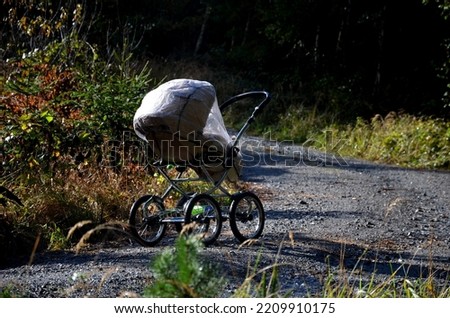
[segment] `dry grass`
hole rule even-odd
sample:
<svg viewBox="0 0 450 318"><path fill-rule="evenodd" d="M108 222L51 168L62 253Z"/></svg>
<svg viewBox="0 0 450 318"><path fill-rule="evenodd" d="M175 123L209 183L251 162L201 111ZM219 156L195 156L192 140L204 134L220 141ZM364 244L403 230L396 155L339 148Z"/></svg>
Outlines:
<svg viewBox="0 0 450 318"><path fill-rule="evenodd" d="M11 204L0 206L0 242L5 248L0 256L9 255L30 255L30 252L45 249L62 249L71 247L75 244L88 232L99 226L105 228L112 224L126 223L128 219L129 209L136 198L145 193L157 191L160 187L157 180L149 175L144 169L137 167L125 167L117 171L107 168L83 166L85 167L69 169L55 173L51 178L40 175L38 179L29 177L21 182L21 186L14 188L14 193L22 200L24 207ZM35 246L36 238L39 238L38 246ZM83 237L84 243L88 238Z"/></svg>
<svg viewBox="0 0 450 318"><path fill-rule="evenodd" d="M167 188L168 183L161 175L138 166L130 164L119 169L107 168L87 162L75 167L61 170L50 176L36 173L36 177L28 176L15 187L14 191L22 201L24 206L9 204L4 207L0 205L0 244L6 247L2 252L6 255L15 252L28 257L31 251L35 252L44 249L57 250L69 248L74 248L78 251L91 241L102 240L107 236L113 238L128 235L127 227L130 208L135 200L145 194L155 194L159 195ZM203 192L208 186L204 182L184 185L192 191ZM165 203L167 207L175 206L180 194L174 193L166 198ZM234 192L241 188L242 184L225 185L229 191ZM177 170L173 169L169 174L175 174ZM38 237L39 245L34 246Z"/></svg>

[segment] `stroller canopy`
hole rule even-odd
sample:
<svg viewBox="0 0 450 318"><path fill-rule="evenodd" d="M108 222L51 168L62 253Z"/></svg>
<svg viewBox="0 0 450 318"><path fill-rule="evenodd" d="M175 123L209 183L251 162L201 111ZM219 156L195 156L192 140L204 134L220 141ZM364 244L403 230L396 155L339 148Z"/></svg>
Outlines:
<svg viewBox="0 0 450 318"><path fill-rule="evenodd" d="M148 142L153 151L155 159L178 164L185 164L193 168L202 177L202 170L202 164L210 174L213 179L217 179L229 167L225 167L225 157L233 153L230 149L232 140L227 131L218 105L215 88L209 82L190 79L176 79L167 82L146 94L134 116L133 125L137 135ZM240 172L240 154L233 156L232 173L228 173L228 178L234 182Z"/></svg>

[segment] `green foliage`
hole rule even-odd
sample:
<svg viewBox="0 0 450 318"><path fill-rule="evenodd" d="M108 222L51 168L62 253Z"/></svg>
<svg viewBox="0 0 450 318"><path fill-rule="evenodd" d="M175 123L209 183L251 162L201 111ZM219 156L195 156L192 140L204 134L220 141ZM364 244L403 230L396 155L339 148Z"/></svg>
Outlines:
<svg viewBox="0 0 450 318"><path fill-rule="evenodd" d="M130 202L128 198L136 191L127 192L129 188L142 183L135 180L128 182L126 174L111 176L112 172L99 165L103 158L110 155L108 147L104 147L106 140L116 139L132 127L132 117L146 91L150 89L153 82L148 64L141 64L133 59L130 41L125 36L121 46L117 43L101 52L99 44L90 44L87 40L95 12L86 12L79 1L67 1L62 8L59 2L22 1L18 2L5 0L1 13L8 8L8 15L5 19L5 33L10 41L0 53L8 58L1 61L0 92L2 98L0 134L1 184L17 194L23 201L24 207L5 205L0 222L0 243L6 248L1 252L6 254L13 252L29 255L36 240L40 241L38 248L61 249L70 246L65 233L77 222L88 220L98 223L114 219L125 219ZM2 205L5 199L2 193L0 199Z"/></svg>
<svg viewBox="0 0 450 318"><path fill-rule="evenodd" d="M70 35L74 35L79 33L83 25L86 24L87 15L82 4L77 0L67 0L62 6L60 2L51 0L43 1L25 1L3 0L4 11L3 22L5 22L5 26L4 30L7 35L7 43L4 54L8 56L15 55L16 53L23 54L39 49L56 40L58 41L65 38Z"/></svg>
<svg viewBox="0 0 450 318"><path fill-rule="evenodd" d="M354 124L345 127L333 126L328 127L318 134L313 134L310 138L313 142L313 146L323 150L333 149L335 144L339 144L338 149L334 149L339 155L352 157L416 168L437 168L450 169L450 122L440 119L417 117L409 115L398 115L391 113L384 118L378 115L368 122L359 117Z"/></svg>
<svg viewBox="0 0 450 318"><path fill-rule="evenodd" d="M49 233L49 234L48 245L49 243L48 249L53 250L63 250L69 247L70 247L70 243L67 238L67 235L64 230L59 227L55 225L53 225L50 229L45 232ZM48 224L46 224L45 227L48 227Z"/></svg>
<svg viewBox="0 0 450 318"><path fill-rule="evenodd" d="M13 289L13 287L9 286L3 286L5 287L0 287L0 298L10 298L17 297Z"/></svg>
<svg viewBox="0 0 450 318"><path fill-rule="evenodd" d="M144 296L149 297L166 297L170 298L177 297L196 297L194 298L218 297L224 282L224 279L213 265L202 258L200 253L203 248L203 245L198 237L181 235L177 239L175 245L175 250L170 249L166 249L152 261L151 268L155 278L154 283L145 289Z"/></svg>
<svg viewBox="0 0 450 318"><path fill-rule="evenodd" d="M275 129L277 140L300 142L306 141L310 135L318 132L318 130L330 120L329 113L325 112L320 114L315 107L311 110L307 109L302 105L298 106L291 106L285 113L281 115Z"/></svg>
<svg viewBox="0 0 450 318"><path fill-rule="evenodd" d="M147 64L138 72L134 74L127 74L113 66L99 62L95 67L93 74L79 73L79 90L73 93L72 97L76 99L82 110L82 113L86 115L93 128L100 134L104 134L110 138L120 138L123 131L132 129L132 121L135 112L146 92L152 87L153 79L150 75L151 71ZM126 58L131 58L131 55Z"/></svg>
<svg viewBox="0 0 450 318"><path fill-rule="evenodd" d="M147 65L137 70L130 65L125 69L112 66L108 67L104 61L98 61L93 65L81 60L84 64L62 70L57 65L50 65L43 62L48 56L53 54L52 45L46 49L18 63L10 62L14 71L7 82L4 94L8 96L6 100L5 118L6 125L0 128L6 142L1 146L6 157L5 166L7 170L42 168L46 172L61 158L73 157L77 153L85 152L96 153L105 139L112 139L120 137L124 131L132 128L132 118L145 92L151 87L152 79ZM84 54L87 43L78 43L79 52Z"/></svg>
<svg viewBox="0 0 450 318"><path fill-rule="evenodd" d="M124 36L122 47L108 48L109 54L101 54L96 44L92 45L86 41L87 31L91 26L90 15L78 1L68 1L65 7L58 7L52 0L43 5L39 2L21 2L5 1L5 5L10 6L9 15L6 19L12 41L4 53L12 57L3 62L5 71L1 78L6 80L0 87L5 106L4 110L5 124L0 126L1 134L4 175L19 171L36 171L53 172L56 164L63 162L79 164L86 160L86 154L90 154L90 161L97 160L102 145L105 139L116 138L132 127L132 117L146 91L150 90L153 80L150 76L150 69L147 64L143 66L132 59L131 42Z"/></svg>
<svg viewBox="0 0 450 318"><path fill-rule="evenodd" d="M4 153L7 159L6 166L7 170L15 170L24 166L31 168L42 165L48 168L51 161L59 157L61 150L68 141L63 139L66 137L62 131L60 120L55 118L51 110L31 110L18 117L7 114L8 121L2 132L7 137L3 146Z"/></svg>
<svg viewBox="0 0 450 318"><path fill-rule="evenodd" d="M429 4L432 2L438 5L438 7L441 11L442 14L445 19L448 19L450 16L450 1L448 0L423 0L421 1L425 4Z"/></svg>
<svg viewBox="0 0 450 318"><path fill-rule="evenodd" d="M302 89L303 93L301 97L293 95L281 96L277 96L278 103L284 105L282 109L279 105L269 105L266 117L262 116L263 121L258 127L260 131L267 132L269 129L274 131L278 140L293 141L299 143L304 142L313 135L318 133L324 128L334 124L353 120L356 113L370 112L370 108L353 88L356 84L351 81L343 81L330 76L323 76L325 77L313 79L310 83L303 85ZM277 120L272 119L277 116Z"/></svg>

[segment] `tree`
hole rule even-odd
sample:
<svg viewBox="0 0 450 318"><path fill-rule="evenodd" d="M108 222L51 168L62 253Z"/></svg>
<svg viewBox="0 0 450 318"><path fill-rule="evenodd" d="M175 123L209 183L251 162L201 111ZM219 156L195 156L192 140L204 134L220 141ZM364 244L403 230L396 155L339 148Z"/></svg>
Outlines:
<svg viewBox="0 0 450 318"><path fill-rule="evenodd" d="M441 77L446 83L446 89L443 96L444 107L450 107L450 38L448 38L443 40L443 46L446 51L446 59L440 68L439 71ZM423 0L423 4L429 4L433 3L433 4L437 5L441 12L442 17L446 20L450 20L450 0Z"/></svg>

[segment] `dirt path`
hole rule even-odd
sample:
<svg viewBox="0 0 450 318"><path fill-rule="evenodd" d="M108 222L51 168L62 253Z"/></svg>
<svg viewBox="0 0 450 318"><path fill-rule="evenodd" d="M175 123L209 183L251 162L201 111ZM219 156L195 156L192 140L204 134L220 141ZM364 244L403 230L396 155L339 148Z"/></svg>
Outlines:
<svg viewBox="0 0 450 318"><path fill-rule="evenodd" d="M254 267L256 257L261 256L260 267L280 263L280 279L284 291L290 291L292 296L304 297L319 291L328 272L345 273L350 281L369 279L374 273L376 280L382 281L396 270L399 278L406 277L411 279L428 277L429 273L448 281L450 271L450 173L402 169L331 156L291 146L261 143L258 139L250 140L243 147L246 160L246 166L243 179L251 190L257 193L264 204L268 216L263 236L258 244L240 247L225 224L222 234L215 245L205 249L204 255L219 266L228 280L222 296L229 296L243 281L249 268ZM22 266L0 270L0 286L11 286L31 297L115 297L126 291L140 293L151 281L152 275L148 268L149 261L163 248L173 246L174 234L168 236L155 248L143 248L128 240L109 246L98 246L77 255L70 251L38 255L32 266Z"/></svg>

